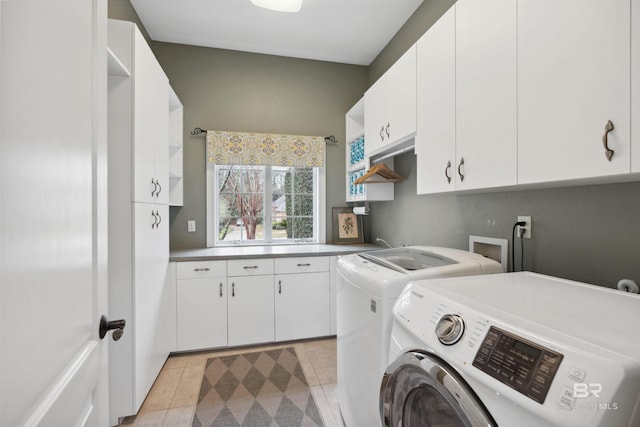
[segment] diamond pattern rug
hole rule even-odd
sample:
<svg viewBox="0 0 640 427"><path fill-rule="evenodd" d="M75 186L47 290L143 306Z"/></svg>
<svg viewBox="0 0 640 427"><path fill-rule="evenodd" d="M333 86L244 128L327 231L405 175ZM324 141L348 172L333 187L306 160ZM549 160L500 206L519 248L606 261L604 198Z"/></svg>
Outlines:
<svg viewBox="0 0 640 427"><path fill-rule="evenodd" d="M192 425L193 427L270 426L290 427L307 426L324 426L323 422L310 390L293 347L280 349L211 358L207 362Z"/></svg>

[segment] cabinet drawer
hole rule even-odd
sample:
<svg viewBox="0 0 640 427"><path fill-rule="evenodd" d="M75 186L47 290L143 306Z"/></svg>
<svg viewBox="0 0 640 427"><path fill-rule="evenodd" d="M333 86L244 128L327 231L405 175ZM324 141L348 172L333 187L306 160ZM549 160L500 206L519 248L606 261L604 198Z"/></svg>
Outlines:
<svg viewBox="0 0 640 427"><path fill-rule="evenodd" d="M266 275L273 274L274 268L273 259L238 259L234 260L229 260L227 265L228 269L228 276L245 276Z"/></svg>
<svg viewBox="0 0 640 427"><path fill-rule="evenodd" d="M226 276L227 274L227 261L196 261L192 262L177 262L177 278L181 279L202 278Z"/></svg>
<svg viewBox="0 0 640 427"><path fill-rule="evenodd" d="M275 273L278 274L303 273L314 272L322 272L329 271L329 257L320 256L316 257L304 257L282 258L275 258Z"/></svg>

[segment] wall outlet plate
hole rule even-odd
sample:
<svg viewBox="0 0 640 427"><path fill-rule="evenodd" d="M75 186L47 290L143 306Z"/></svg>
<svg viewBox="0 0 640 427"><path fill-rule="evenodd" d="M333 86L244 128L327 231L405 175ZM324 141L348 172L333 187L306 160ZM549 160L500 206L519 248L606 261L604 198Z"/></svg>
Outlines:
<svg viewBox="0 0 640 427"><path fill-rule="evenodd" d="M516 237L520 237L521 230L524 230L524 233L523 238L527 239L531 239L532 237L532 223L531 216L518 216L517 221L519 222L523 221L526 222L526 226L518 226L516 230Z"/></svg>

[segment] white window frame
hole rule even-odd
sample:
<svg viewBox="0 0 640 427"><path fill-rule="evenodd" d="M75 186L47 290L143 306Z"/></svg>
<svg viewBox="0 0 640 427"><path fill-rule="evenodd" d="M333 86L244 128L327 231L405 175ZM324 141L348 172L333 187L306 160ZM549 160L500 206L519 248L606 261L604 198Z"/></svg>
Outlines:
<svg viewBox="0 0 640 427"><path fill-rule="evenodd" d="M206 201L207 247L223 247L234 246L238 247L249 246L267 246L301 244L322 244L326 242L326 176L325 167L314 167L314 241L291 239L279 239L275 241L260 240L226 241L220 241L217 228L219 221L219 210L216 205L218 186L218 174L215 164L208 163L206 169ZM269 200L272 192L272 184L271 167L266 167L265 172L265 200ZM271 211L270 206L264 209L264 224L271 224ZM268 227L263 227L266 235Z"/></svg>

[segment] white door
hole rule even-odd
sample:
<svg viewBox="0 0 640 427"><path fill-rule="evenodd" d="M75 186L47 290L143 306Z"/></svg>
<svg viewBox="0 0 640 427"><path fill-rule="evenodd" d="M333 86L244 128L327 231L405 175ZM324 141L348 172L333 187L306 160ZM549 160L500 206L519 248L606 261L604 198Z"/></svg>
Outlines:
<svg viewBox="0 0 640 427"><path fill-rule="evenodd" d="M365 119L365 156L368 157L373 153L379 150L387 142L387 138L384 127L386 126L386 80L384 75L379 80L372 85L365 93L364 97Z"/></svg>
<svg viewBox="0 0 640 427"><path fill-rule="evenodd" d="M516 0L461 0L456 3L456 53L455 57L456 71L456 145L457 165L464 159L464 164L457 175L456 189L460 190L515 185L517 177L517 108L516 91L517 87L516 72Z"/></svg>
<svg viewBox="0 0 640 427"><path fill-rule="evenodd" d="M389 70L386 74L386 112L385 135L388 139L385 143L393 143L406 140L416 133L416 48L413 44L397 61Z"/></svg>
<svg viewBox="0 0 640 427"><path fill-rule="evenodd" d="M106 90L107 86L106 41L107 3L103 0L45 0L15 1L3 0L1 4L0 97L1 110L0 187L1 212L0 221L0 426L103 426L108 424L106 340L98 339L99 316L106 313L106 237Z"/></svg>
<svg viewBox="0 0 640 427"><path fill-rule="evenodd" d="M273 275L228 277L228 337L229 345L233 346L274 341L274 308Z"/></svg>
<svg viewBox="0 0 640 427"><path fill-rule="evenodd" d="M330 335L330 281L329 272L313 272L315 273L275 275L275 341L281 341Z"/></svg>
<svg viewBox="0 0 640 427"><path fill-rule="evenodd" d="M579 0L518 0L518 183L529 183L621 174L630 172L630 0L583 1ZM615 128L607 134L608 146L615 152L609 161L603 143L606 125L610 119Z"/></svg>
<svg viewBox="0 0 640 427"><path fill-rule="evenodd" d="M456 175L455 158L455 39L455 4L417 41L417 131L415 139L417 194L425 194L455 190Z"/></svg>

